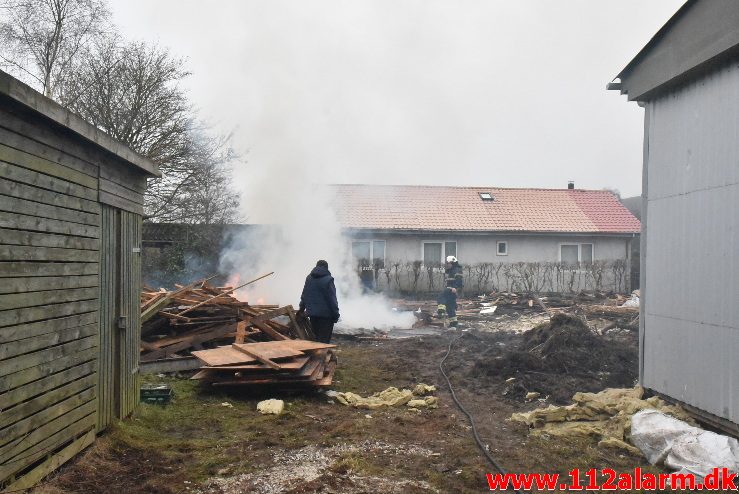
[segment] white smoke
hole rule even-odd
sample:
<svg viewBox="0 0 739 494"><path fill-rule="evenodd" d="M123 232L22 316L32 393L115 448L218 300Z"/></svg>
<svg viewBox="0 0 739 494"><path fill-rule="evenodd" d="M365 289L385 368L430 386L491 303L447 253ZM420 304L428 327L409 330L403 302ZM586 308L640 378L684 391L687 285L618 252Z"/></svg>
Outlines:
<svg viewBox="0 0 739 494"><path fill-rule="evenodd" d="M350 240L343 235L335 212L336 208L333 191L330 186L311 183L315 176L306 176L306 171L290 169L288 173L280 173L273 167L270 174L268 169L252 183L245 195L250 223L263 224L233 238L221 254L220 272L237 274L241 284L273 270L275 274L248 287L245 298L252 303L291 304L297 308L306 276L320 258L326 260L335 279L341 316L340 325L348 327L373 329L408 328L414 323L414 317L410 312L395 312L382 294L363 293L351 257Z"/></svg>

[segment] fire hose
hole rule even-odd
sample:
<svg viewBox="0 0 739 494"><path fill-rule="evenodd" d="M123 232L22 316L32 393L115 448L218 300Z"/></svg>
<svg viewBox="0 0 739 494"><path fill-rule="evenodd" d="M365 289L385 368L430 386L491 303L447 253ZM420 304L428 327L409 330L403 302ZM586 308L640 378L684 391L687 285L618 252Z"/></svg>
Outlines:
<svg viewBox="0 0 739 494"><path fill-rule="evenodd" d="M494 467L499 473L505 476L506 472L497 461L490 453L481 439L478 433L473 417L465 407L461 403L456 394L448 376L443 368L443 364L449 356L451 351L452 345L466 334L464 332L455 338L450 339L447 351L445 355L439 363L439 369L446 382L452 397L457 406L467 417L471 427L472 432L475 442L486 458ZM519 494L523 494L523 491L508 487L510 491L515 492Z"/></svg>

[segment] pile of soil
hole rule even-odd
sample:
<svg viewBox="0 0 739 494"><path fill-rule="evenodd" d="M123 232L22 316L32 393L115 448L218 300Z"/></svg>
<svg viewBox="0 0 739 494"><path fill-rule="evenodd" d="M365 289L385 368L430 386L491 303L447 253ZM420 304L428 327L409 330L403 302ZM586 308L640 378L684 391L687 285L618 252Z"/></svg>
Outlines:
<svg viewBox="0 0 739 494"><path fill-rule="evenodd" d="M502 354L498 352L490 353L477 360L470 374L500 377L506 380L513 377L504 393L508 397L519 398L532 391L540 392L542 396L549 395L554 401L564 403L569 402L573 385L579 391L597 391L606 387L632 387L638 375L638 358L636 337L631 341L617 340L595 334L588 327L583 320L575 316L557 313L549 322L524 333L518 347Z"/></svg>

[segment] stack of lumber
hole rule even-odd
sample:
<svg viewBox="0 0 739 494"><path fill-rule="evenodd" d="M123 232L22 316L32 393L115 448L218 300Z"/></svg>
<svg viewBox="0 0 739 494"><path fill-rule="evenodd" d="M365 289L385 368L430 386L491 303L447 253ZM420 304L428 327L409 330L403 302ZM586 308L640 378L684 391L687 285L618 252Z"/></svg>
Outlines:
<svg viewBox="0 0 739 494"><path fill-rule="evenodd" d="M335 345L303 340L283 340L267 342L247 343L237 343L212 349L192 352L203 365L200 371L191 378L213 386L258 386L265 385L287 387L319 387L330 386L336 366L336 358L333 349Z"/></svg>
<svg viewBox="0 0 739 494"><path fill-rule="evenodd" d="M291 338L314 339L308 320L297 315L292 306L279 307L275 305L251 305L232 296L234 288L212 286L207 279L185 286L178 286L172 291L145 288L141 295L141 317L142 327L140 347L142 363L159 362L188 356L194 350L200 350L234 342L247 342L284 340Z"/></svg>

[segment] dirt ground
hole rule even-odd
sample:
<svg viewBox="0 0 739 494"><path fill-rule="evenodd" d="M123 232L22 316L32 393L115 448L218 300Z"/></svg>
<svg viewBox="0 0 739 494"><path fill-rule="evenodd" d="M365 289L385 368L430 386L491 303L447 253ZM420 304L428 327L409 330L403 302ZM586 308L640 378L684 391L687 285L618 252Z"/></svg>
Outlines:
<svg viewBox="0 0 739 494"><path fill-rule="evenodd" d="M637 373L637 335L627 331L608 336L596 335L576 321L564 316L530 332L491 331L481 323L468 323L469 330L397 340L367 340L337 337L339 366L332 389L368 395L391 386L410 388L419 383L436 384L440 408L418 411L403 407L369 411L344 406L322 393L305 394L269 393L259 396L242 392L226 393L201 388L184 376L151 379L172 384L176 394L168 406L142 405L134 415L102 436L94 445L35 490L39 494L127 492L131 493L354 493L489 492L484 473L495 472L474 443L468 421L454 403L438 368L451 340L455 341L445 367L459 398L475 419L479 434L493 456L510 472L541 472L565 474L572 469L613 468L622 472L639 466L653 472L644 459L619 450L600 450L595 439L586 437L567 439L529 436L525 426L506 421L512 413L546 405L567 403L574 392L633 386ZM262 416L256 412L256 402L267 397L286 400L286 412L279 416ZM524 396L532 390L541 394L540 398L526 403Z"/></svg>

